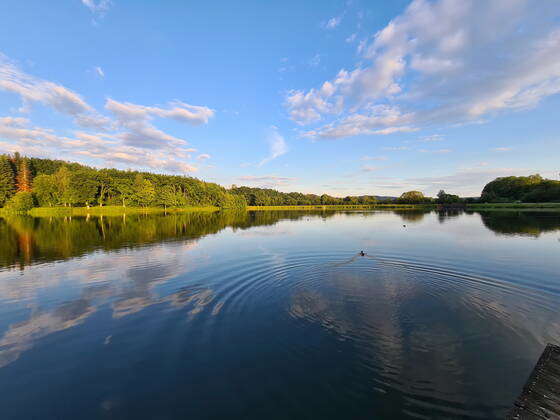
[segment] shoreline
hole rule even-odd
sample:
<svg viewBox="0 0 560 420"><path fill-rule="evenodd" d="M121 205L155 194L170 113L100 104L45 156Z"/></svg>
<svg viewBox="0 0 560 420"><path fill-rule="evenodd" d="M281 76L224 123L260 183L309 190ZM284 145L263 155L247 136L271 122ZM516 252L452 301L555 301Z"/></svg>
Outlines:
<svg viewBox="0 0 560 420"><path fill-rule="evenodd" d="M152 214L161 214L199 212L238 211L326 211L351 210L435 210L438 204L376 204L374 205L291 205L269 206L248 206L243 209L223 209L212 206L197 206L176 208L144 207L100 206L82 207L37 207L24 213L17 213L7 212L0 208L0 215L25 214L34 217L60 217L83 216L114 216ZM479 203L475 204L467 204L462 210L482 211L487 210L537 210L560 211L560 203Z"/></svg>

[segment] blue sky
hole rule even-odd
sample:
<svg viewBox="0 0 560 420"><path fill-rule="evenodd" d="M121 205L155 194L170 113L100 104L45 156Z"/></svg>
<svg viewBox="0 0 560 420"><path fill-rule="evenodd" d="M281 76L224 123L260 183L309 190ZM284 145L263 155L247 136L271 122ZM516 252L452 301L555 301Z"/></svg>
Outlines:
<svg viewBox="0 0 560 420"><path fill-rule="evenodd" d="M188 1L74 0L47 2L40 0L3 0L0 6L0 151L77 161L100 167L128 168L189 175L228 186L232 184L270 187L285 191L325 193L340 196L351 194L396 195L415 188L433 196L440 189L463 195L478 195L484 184L498 176L537 173L558 179L560 80L560 1L536 0L295 1L193 2Z"/></svg>

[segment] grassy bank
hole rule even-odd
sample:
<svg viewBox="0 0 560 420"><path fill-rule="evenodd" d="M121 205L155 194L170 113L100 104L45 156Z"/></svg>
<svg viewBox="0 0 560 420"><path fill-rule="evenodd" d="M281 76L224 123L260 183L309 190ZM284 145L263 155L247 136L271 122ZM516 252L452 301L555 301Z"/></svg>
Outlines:
<svg viewBox="0 0 560 420"><path fill-rule="evenodd" d="M378 204L374 205L299 205L277 206L247 206L247 210L256 211L279 210L351 210L386 209L431 209L435 207L432 205L422 205L388 204Z"/></svg>
<svg viewBox="0 0 560 420"><path fill-rule="evenodd" d="M152 214L198 212L211 212L220 211L219 207L188 207L163 209L159 207L148 207L144 208L138 207L106 206L93 206L89 208L83 207L36 207L26 213L34 217L53 217L76 216L116 216L138 214ZM377 204L375 205L298 205L276 206L246 206L247 211L262 211L311 210L315 211L356 210L429 210L434 209L436 205L424 204L420 205L406 204ZM539 210L560 211L560 203L478 203L476 204L467 204L466 209L471 210ZM0 215L11 214L0 208Z"/></svg>
<svg viewBox="0 0 560 420"><path fill-rule="evenodd" d="M172 208L165 209L158 207L147 207L145 208L135 207L109 206L97 207L40 207L34 208L27 213L34 217L78 216L118 216L126 214L148 214L171 213L178 213L198 211L211 212L220 210L218 207L194 207Z"/></svg>

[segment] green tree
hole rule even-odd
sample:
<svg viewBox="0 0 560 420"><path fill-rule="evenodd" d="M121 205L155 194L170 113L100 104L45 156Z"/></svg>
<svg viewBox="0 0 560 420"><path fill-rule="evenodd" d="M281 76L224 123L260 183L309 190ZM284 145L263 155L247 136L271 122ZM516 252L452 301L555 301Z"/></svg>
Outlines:
<svg viewBox="0 0 560 420"><path fill-rule="evenodd" d="M7 210L17 212L22 212L30 210L34 207L34 203L33 194L27 191L19 191L14 196L9 199L5 206Z"/></svg>
<svg viewBox="0 0 560 420"><path fill-rule="evenodd" d="M4 206L4 205L15 192L15 174L11 163L7 156L1 154L0 159L0 207Z"/></svg>
<svg viewBox="0 0 560 420"><path fill-rule="evenodd" d="M70 183L72 175L70 171L67 166L62 166L56 171L55 176L56 180L59 191L59 202L66 206L70 205L72 201L71 194Z"/></svg>
<svg viewBox="0 0 560 420"><path fill-rule="evenodd" d="M440 190L437 195L437 202L440 204L448 204L457 203L461 201L460 197L458 195L448 194L443 190Z"/></svg>
<svg viewBox="0 0 560 420"><path fill-rule="evenodd" d="M126 207L127 203L133 198L134 193L133 184L131 180L127 178L115 178L113 182L112 186L119 195L123 207Z"/></svg>
<svg viewBox="0 0 560 420"><path fill-rule="evenodd" d="M481 201L488 202L504 202L527 201L553 201L560 200L560 195L554 194L555 184L560 185L559 181L545 180L540 175L535 174L525 177L500 177L488 183L484 188L481 195Z"/></svg>
<svg viewBox="0 0 560 420"><path fill-rule="evenodd" d="M102 207L111 189L112 182L110 177L106 170L100 170L96 175L96 179L98 186L98 197L97 199L100 207Z"/></svg>
<svg viewBox="0 0 560 420"><path fill-rule="evenodd" d="M48 175L42 174L37 176L34 180L33 187L33 191L38 202L39 206L47 206L51 207L56 205L60 203L60 198L61 196L59 186L55 175Z"/></svg>
<svg viewBox="0 0 560 420"><path fill-rule="evenodd" d="M149 180L145 179L142 175L138 174L135 178L133 189L133 199L139 206L145 207L149 205L154 201L155 197L155 189L153 183Z"/></svg>
<svg viewBox="0 0 560 420"><path fill-rule="evenodd" d="M79 204L84 204L89 208L91 203L95 200L98 189L98 184L93 173L88 170L84 169L72 173L70 178L69 187L69 202L74 205Z"/></svg>
<svg viewBox="0 0 560 420"><path fill-rule="evenodd" d="M426 203L428 200L421 191L409 191L404 193L397 199L398 204L399 203L406 204L419 204Z"/></svg>
<svg viewBox="0 0 560 420"><path fill-rule="evenodd" d="M172 186L168 185L164 185L163 187L157 189L157 203L167 209L167 207L173 207L177 206L177 196L175 190Z"/></svg>

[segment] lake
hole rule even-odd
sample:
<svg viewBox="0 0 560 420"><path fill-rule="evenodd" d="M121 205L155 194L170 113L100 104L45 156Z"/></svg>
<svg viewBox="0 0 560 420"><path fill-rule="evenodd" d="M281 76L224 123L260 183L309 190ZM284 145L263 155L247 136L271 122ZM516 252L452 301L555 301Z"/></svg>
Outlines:
<svg viewBox="0 0 560 420"><path fill-rule="evenodd" d="M504 418L548 341L560 345L560 213L523 211L451 212L393 211L349 212L268 212L198 213L122 217L58 218L0 217L0 403L2 419L222 419L226 418L273 419Z"/></svg>

